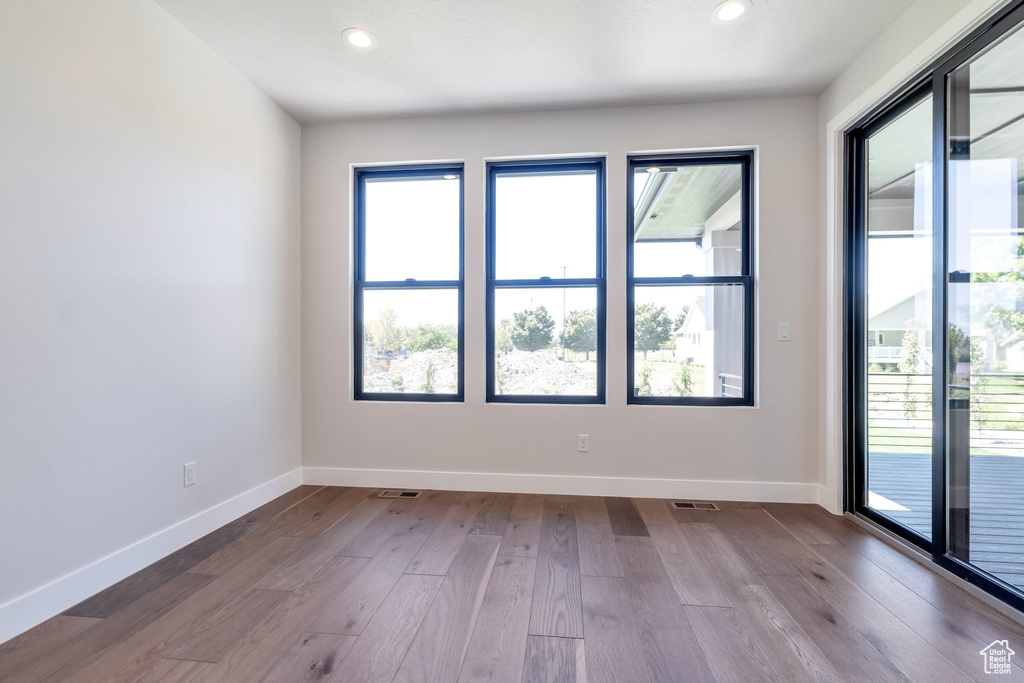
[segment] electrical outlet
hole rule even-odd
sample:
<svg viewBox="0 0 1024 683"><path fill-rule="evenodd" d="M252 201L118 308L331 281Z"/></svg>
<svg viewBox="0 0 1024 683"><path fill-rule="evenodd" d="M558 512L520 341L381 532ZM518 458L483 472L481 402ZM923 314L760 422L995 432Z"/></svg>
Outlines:
<svg viewBox="0 0 1024 683"><path fill-rule="evenodd" d="M589 435L585 434L579 434L578 437L577 448L577 452L584 453L589 452L590 444L590 439Z"/></svg>
<svg viewBox="0 0 1024 683"><path fill-rule="evenodd" d="M196 462L193 461L184 465L184 486L188 487L196 484Z"/></svg>

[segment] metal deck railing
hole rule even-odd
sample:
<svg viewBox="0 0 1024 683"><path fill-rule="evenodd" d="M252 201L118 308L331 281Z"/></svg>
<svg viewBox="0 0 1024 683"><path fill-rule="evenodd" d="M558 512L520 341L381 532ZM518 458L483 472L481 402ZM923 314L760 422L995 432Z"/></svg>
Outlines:
<svg viewBox="0 0 1024 683"><path fill-rule="evenodd" d="M930 453L932 438L932 383L930 375L881 372L868 374L868 451ZM987 373L972 376L970 387L953 387L958 395L969 397L972 454L1008 455L1024 456L1024 373Z"/></svg>

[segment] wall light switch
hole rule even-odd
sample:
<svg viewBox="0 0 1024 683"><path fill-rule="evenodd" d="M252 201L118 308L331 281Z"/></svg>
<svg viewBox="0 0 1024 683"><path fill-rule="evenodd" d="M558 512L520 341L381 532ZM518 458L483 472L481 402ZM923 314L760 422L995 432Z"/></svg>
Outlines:
<svg viewBox="0 0 1024 683"><path fill-rule="evenodd" d="M791 341L790 323L786 322L787 323L778 323L778 341Z"/></svg>

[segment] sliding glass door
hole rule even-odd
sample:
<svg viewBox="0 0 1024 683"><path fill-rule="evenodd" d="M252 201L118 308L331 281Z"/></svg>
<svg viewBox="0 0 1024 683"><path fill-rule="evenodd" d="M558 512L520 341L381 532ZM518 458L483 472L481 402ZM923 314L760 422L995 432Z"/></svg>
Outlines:
<svg viewBox="0 0 1024 683"><path fill-rule="evenodd" d="M848 508L929 551L937 563L1020 608L1024 607L1024 27L1024 2L977 31L913 87L847 134L848 169L847 266Z"/></svg>
<svg viewBox="0 0 1024 683"><path fill-rule="evenodd" d="M947 279L946 290L947 404L948 550L950 555L1016 587L1024 589L1024 237L1021 220L1024 205L1024 31L1020 27L945 75L947 94L947 158L946 170Z"/></svg>

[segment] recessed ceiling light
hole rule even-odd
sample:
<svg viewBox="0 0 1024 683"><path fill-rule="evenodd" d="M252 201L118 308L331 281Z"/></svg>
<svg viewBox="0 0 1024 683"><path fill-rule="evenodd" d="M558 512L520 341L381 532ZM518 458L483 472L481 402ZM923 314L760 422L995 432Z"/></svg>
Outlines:
<svg viewBox="0 0 1024 683"><path fill-rule="evenodd" d="M366 30L361 28L352 27L344 30L341 35L344 40L352 47L362 50L376 49L377 45L377 39L373 34Z"/></svg>
<svg viewBox="0 0 1024 683"><path fill-rule="evenodd" d="M723 24L731 22L742 16L751 6L750 0L726 0L715 7L712 13L712 19L717 23Z"/></svg>
<svg viewBox="0 0 1024 683"><path fill-rule="evenodd" d="M454 174L447 174L443 176L444 181L445 180L453 180L457 179L458 176Z"/></svg>
<svg viewBox="0 0 1024 683"><path fill-rule="evenodd" d="M647 173L652 174L658 173L662 170L659 167L653 166L651 167L646 168Z"/></svg>

